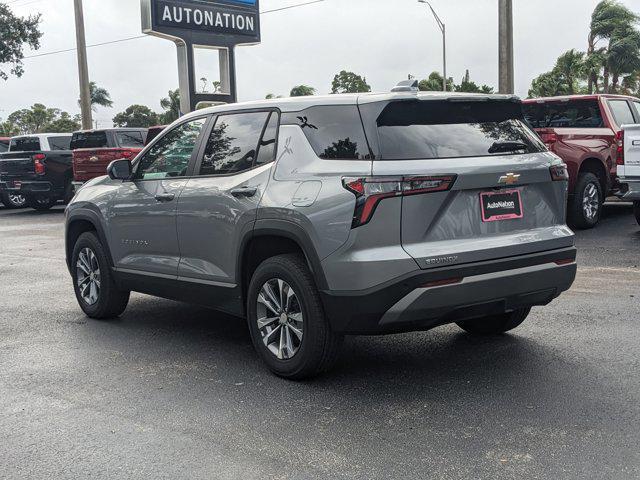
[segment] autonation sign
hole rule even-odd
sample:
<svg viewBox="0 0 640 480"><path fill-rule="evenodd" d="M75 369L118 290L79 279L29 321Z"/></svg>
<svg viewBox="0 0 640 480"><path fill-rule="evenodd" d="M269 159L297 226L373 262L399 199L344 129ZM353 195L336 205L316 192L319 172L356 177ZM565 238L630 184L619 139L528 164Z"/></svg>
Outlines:
<svg viewBox="0 0 640 480"><path fill-rule="evenodd" d="M154 33L175 38L198 37L205 40L206 44L217 45L221 43L227 44L231 43L235 44L260 43L260 24L258 0L143 0L143 30L149 33ZM224 42L219 41L224 38Z"/></svg>

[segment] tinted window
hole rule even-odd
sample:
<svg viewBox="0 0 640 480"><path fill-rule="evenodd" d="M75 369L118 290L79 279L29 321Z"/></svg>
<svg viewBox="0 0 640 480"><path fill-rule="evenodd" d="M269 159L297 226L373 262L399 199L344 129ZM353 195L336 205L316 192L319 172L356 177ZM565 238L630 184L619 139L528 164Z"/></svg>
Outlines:
<svg viewBox="0 0 640 480"><path fill-rule="evenodd" d="M277 137L278 125L279 117L277 113L273 112L270 116L269 120L265 128L264 133L259 145L258 156L256 162L257 165L263 165L271 162L275 160Z"/></svg>
<svg viewBox="0 0 640 480"><path fill-rule="evenodd" d="M287 114L286 123L299 125L305 134L314 151L320 158L329 159L367 159L371 157L357 106L318 106L294 113Z"/></svg>
<svg viewBox="0 0 640 480"><path fill-rule="evenodd" d="M142 148L144 145L144 140L141 132L137 131L129 131L125 132L116 132L117 141L119 146L125 148Z"/></svg>
<svg viewBox="0 0 640 480"><path fill-rule="evenodd" d="M206 119L198 119L178 126L162 137L144 156L137 165L136 178L149 179L159 179L169 177L178 177L186 175L187 168L200 133L205 123Z"/></svg>
<svg viewBox="0 0 640 480"><path fill-rule="evenodd" d="M226 115L219 115L207 143L200 170L200 175L221 175L237 173L252 168L257 157L258 145L270 112L250 113Z"/></svg>
<svg viewBox="0 0 640 480"><path fill-rule="evenodd" d="M49 148L53 151L65 150L69 150L70 148L71 136L61 136L57 137L48 137Z"/></svg>
<svg viewBox="0 0 640 480"><path fill-rule="evenodd" d="M636 124L630 107L627 101L623 100L610 100L609 104L615 120L619 126L629 124Z"/></svg>
<svg viewBox="0 0 640 480"><path fill-rule="evenodd" d="M87 149L106 148L109 146L106 132L102 131L98 131L94 132L82 132L74 133L72 138L71 145L71 150L82 149Z"/></svg>
<svg viewBox="0 0 640 480"><path fill-rule="evenodd" d="M594 100L583 100L585 101L559 102L533 103L527 103L523 105L524 114L526 119L533 128L600 128L604 127L604 123L598 102Z"/></svg>
<svg viewBox="0 0 640 480"><path fill-rule="evenodd" d="M40 140L36 137L22 137L20 138L15 138L10 140L10 151L41 151Z"/></svg>
<svg viewBox="0 0 640 480"><path fill-rule="evenodd" d="M7 151L9 146L8 142L0 141L0 153L8 152Z"/></svg>
<svg viewBox="0 0 640 480"><path fill-rule="evenodd" d="M429 159L514 154L544 151L545 147L535 135L522 121L522 112L520 104L512 102L483 102L417 101L415 102L393 102L387 105L377 119L377 125L382 155L383 159Z"/></svg>

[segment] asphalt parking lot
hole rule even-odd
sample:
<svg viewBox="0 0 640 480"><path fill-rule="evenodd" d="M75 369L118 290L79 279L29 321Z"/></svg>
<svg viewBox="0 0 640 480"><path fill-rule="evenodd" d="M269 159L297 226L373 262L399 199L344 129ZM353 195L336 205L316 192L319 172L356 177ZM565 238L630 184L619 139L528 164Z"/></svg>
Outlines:
<svg viewBox="0 0 640 480"><path fill-rule="evenodd" d="M77 306L64 261L62 207L46 212L0 210L0 478L261 478L292 479L341 478L640 479L640 231L627 204L606 205L606 217L597 229L578 233L580 273L572 289L549 306L535 309L525 324L508 336L477 339L451 325L424 333L348 339L336 370L309 383L290 383L269 374L253 352L244 322L205 309L135 294L125 314L115 322L88 321Z"/></svg>

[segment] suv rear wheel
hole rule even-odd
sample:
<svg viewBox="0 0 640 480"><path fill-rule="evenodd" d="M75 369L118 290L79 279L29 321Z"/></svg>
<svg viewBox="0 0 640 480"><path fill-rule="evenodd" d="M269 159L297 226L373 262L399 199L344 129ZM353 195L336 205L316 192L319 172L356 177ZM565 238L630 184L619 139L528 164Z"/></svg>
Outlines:
<svg viewBox="0 0 640 480"><path fill-rule="evenodd" d="M71 266L74 288L77 300L81 308L88 317L96 319L109 319L119 316L125 309L129 300L130 292L118 290L114 281L104 249L96 235L92 232L84 232L78 239L74 247Z"/></svg>
<svg viewBox="0 0 640 480"><path fill-rule="evenodd" d="M640 201L636 201L635 203L634 201L633 207L634 215L638 224L640 225Z"/></svg>
<svg viewBox="0 0 640 480"><path fill-rule="evenodd" d="M14 209L21 208L25 207L26 201L25 197L23 195L12 193L8 193L4 192L6 193L2 193L1 199L3 204L10 209Z"/></svg>
<svg viewBox="0 0 640 480"><path fill-rule="evenodd" d="M573 197L569 204L569 210L568 214L570 223L577 228L582 229L586 229L593 228L598 222L600 218L604 201L604 197L601 184L597 176L591 173L582 173L578 177Z"/></svg>
<svg viewBox="0 0 640 480"><path fill-rule="evenodd" d="M321 301L312 275L303 259L297 255L289 254L273 257L264 261L256 270L250 282L247 298L247 314L248 324L254 348L271 371L281 377L296 380L312 377L330 368L337 358L343 338L332 331L324 313Z"/></svg>
<svg viewBox="0 0 640 480"><path fill-rule="evenodd" d="M524 308L500 315L489 316L460 322L456 322L458 326L469 333L480 335L493 335L503 333L516 328L526 319L530 312L531 308Z"/></svg>

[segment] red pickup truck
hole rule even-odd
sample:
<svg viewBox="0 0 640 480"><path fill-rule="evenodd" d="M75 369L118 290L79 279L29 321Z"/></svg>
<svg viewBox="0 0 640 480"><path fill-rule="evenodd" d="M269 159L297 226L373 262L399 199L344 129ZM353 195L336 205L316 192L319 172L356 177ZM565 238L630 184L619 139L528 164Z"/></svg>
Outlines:
<svg viewBox="0 0 640 480"><path fill-rule="evenodd" d="M106 174L107 167L111 161L124 158L133 158L143 149L148 129L140 128L110 128L112 129L90 130L74 132L71 142L71 148L73 152L73 170L74 186L77 187L87 181Z"/></svg>
<svg viewBox="0 0 640 480"><path fill-rule="evenodd" d="M524 113L527 120L540 136L550 150L562 158L567 165L570 174L569 191L568 219L573 226L579 228L592 228L598 223L602 210L602 205L606 197L617 193L620 187L619 179L616 174L616 166L624 164L623 134L622 125L640 123L640 100L634 97L615 95L577 95L571 96L530 99L524 101Z"/></svg>

